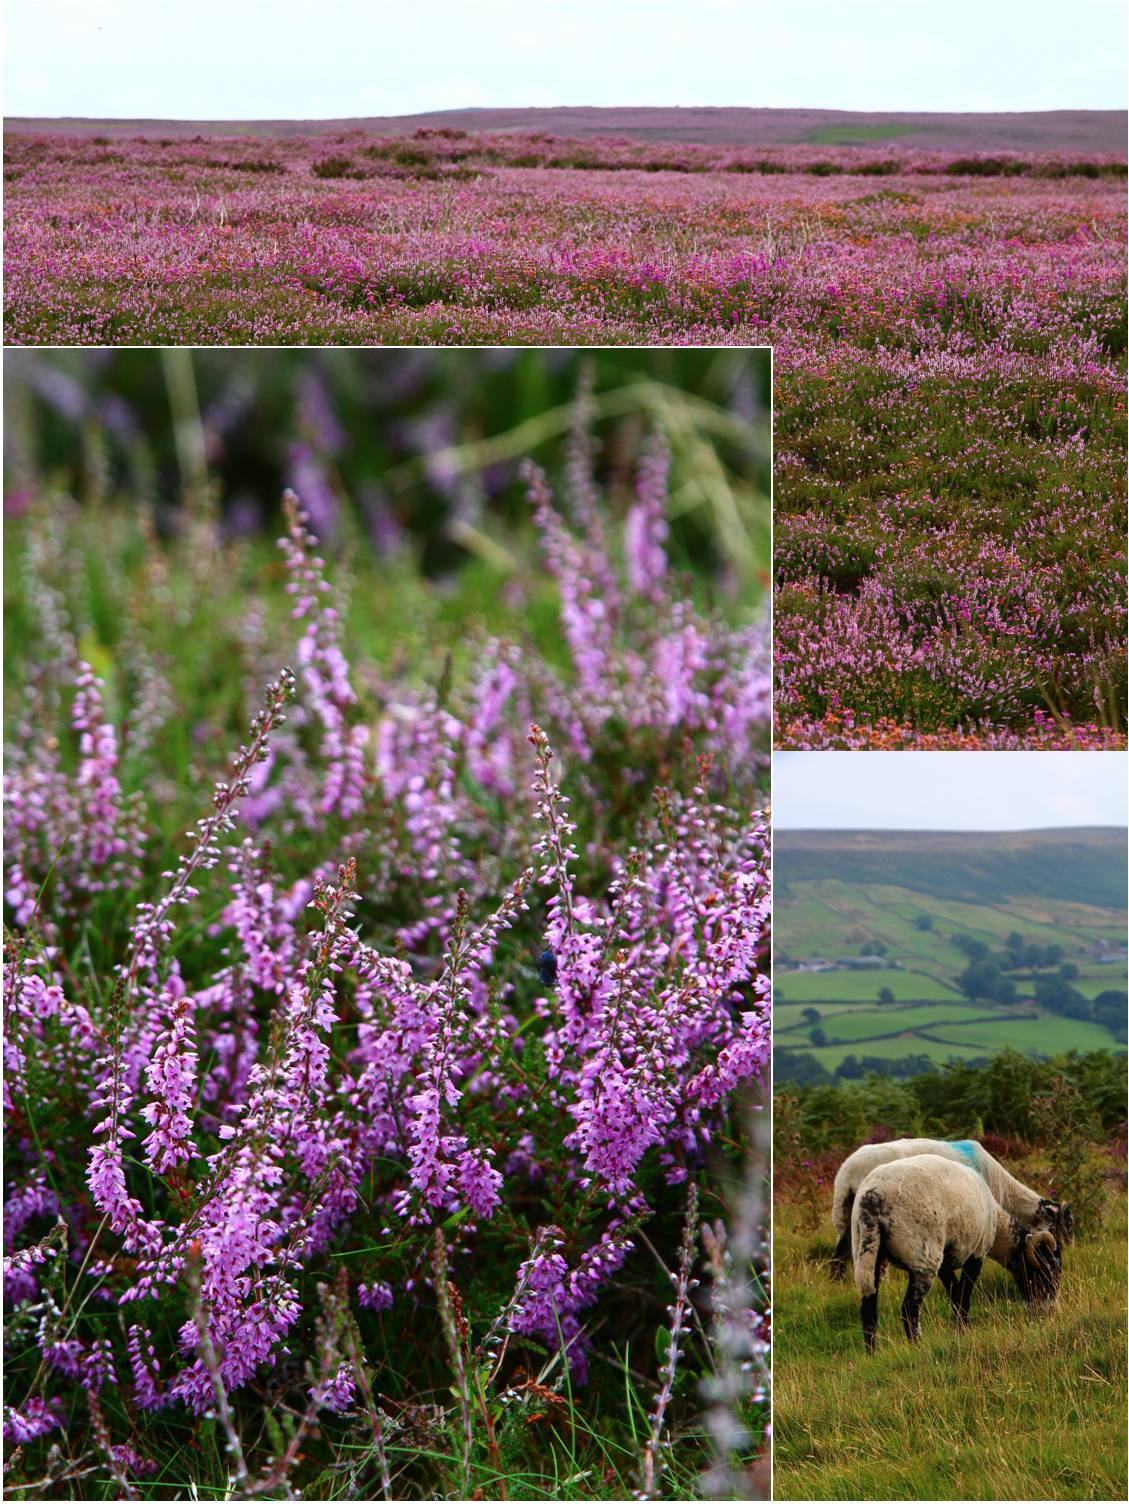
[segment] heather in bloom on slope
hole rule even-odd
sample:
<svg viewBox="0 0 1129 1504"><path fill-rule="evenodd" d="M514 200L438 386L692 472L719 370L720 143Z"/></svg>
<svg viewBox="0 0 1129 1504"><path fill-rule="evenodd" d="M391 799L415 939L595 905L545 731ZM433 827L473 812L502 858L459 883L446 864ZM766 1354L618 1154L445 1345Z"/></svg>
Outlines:
<svg viewBox="0 0 1129 1504"><path fill-rule="evenodd" d="M108 140L97 151L79 137L12 135L7 189L6 330L10 343L473 343L771 345L775 354L775 682L781 746L835 742L841 716L863 729L890 721L921 737L956 737L969 747L1123 745L1126 726L1124 157L922 151L903 145L718 149L675 143L426 134L410 143L345 132L337 140ZM329 528L334 437L312 402L287 474ZM566 602L565 627L600 653L603 577ZM660 540L642 502L631 518L632 585L642 589Z"/></svg>
<svg viewBox="0 0 1129 1504"><path fill-rule="evenodd" d="M1077 234L1076 209L1094 207L1102 217L1124 192L1124 158L1010 153L999 157L913 150L792 147L757 153L658 143L537 141L493 133L467 140L438 133L409 144L351 131L334 142L296 137L182 140L119 138L94 151L78 137L8 133L5 330L8 343L336 344L657 343L790 343L821 323L828 336L861 333L885 300L897 317L944 344L954 314L972 313L993 337L999 320L1023 336L1023 351L1061 332L1079 310L1113 321L1113 310L1098 305L1118 273L1111 245L1070 243L1064 267L1055 240ZM1057 279L1077 270L1069 308L1012 295L1011 272L1028 261ZM311 411L294 448L289 483L298 483L326 428ZM985 261L978 240L987 235L994 255ZM974 297L957 302L970 275Z"/></svg>
<svg viewBox="0 0 1129 1504"><path fill-rule="evenodd" d="M650 1353L663 1302L648 1303L654 1255L676 1264L702 1210L723 1217L738 1098L764 1081L768 1058L769 855L766 819L767 665L761 632L697 613L663 554L664 460L655 446L642 457L636 519L621 540L575 452L570 465L568 521L541 474L530 474L531 507L567 620L589 563L613 586L600 633L572 635L567 665L486 635L471 673L435 684L385 680L350 651L350 614L298 498L288 498L282 565L261 574L255 595L218 596L209 657L250 735L204 723L178 780L160 773L181 726L139 722L109 659L117 717L78 658L61 657L16 688L5 799L22 835L10 850L5 986L7 1119L5 1281L13 1352L4 1425L19 1468L47 1470L64 1493L73 1486L49 1439L92 1448L108 1488L162 1492L176 1417L215 1429L215 1486L322 1489L317 1468L349 1464L361 1490L426 1494L494 1478L499 1450L526 1447L528 1403L581 1404L586 1385L623 1395L613 1330ZM151 536L128 595L136 529L72 511L59 529L60 558L125 544L117 583L166 696L196 692L169 658L166 617L142 593L161 570L174 599L181 581L218 580L198 518L169 546ZM23 586L37 641L89 638L82 594L58 600L42 542L47 500L11 540L41 554ZM80 855L67 867L55 848L89 809ZM744 1409L750 1455L764 1426L763 1404L753 1395ZM423 1410L407 1395L445 1392L455 1375L456 1405ZM684 1367L707 1366L704 1338L681 1334ZM688 1478L708 1457L696 1440L681 1465ZM656 1430L683 1401L667 1383ZM55 762L36 760L37 741L57 746Z"/></svg>

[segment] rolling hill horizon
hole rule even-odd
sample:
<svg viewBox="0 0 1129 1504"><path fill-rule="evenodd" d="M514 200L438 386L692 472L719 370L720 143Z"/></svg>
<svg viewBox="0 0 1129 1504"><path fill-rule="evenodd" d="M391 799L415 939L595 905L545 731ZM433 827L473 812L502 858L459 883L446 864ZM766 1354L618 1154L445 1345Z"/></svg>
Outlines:
<svg viewBox="0 0 1129 1504"><path fill-rule="evenodd" d="M1125 906L1128 830L1118 826L1078 826L1013 831L827 830L775 829L774 873L778 899L792 881L835 876L858 882L889 882L950 898L979 899L999 896L1056 898L1118 909Z"/></svg>
<svg viewBox="0 0 1129 1504"><path fill-rule="evenodd" d="M311 120L197 120L112 117L10 117L4 121L7 131L152 136L216 135L315 136L357 131L387 135L409 135L417 129L459 129L475 132L547 131L565 137L624 136L639 140L764 147L796 145L883 146L964 151L1089 152L1124 154L1128 113L1115 110L1069 110L1006 112L884 112L736 107L602 107L570 106L546 108L463 108L411 114Z"/></svg>

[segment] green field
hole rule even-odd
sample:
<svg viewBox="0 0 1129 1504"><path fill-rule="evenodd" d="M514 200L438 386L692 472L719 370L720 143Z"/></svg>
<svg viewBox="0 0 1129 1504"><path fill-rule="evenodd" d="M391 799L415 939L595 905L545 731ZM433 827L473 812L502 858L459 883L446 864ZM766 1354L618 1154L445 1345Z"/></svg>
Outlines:
<svg viewBox="0 0 1129 1504"><path fill-rule="evenodd" d="M951 1004L928 1004L915 1008L857 1006L822 1015L819 1025L828 1043L814 1047L809 1040L810 1025L801 1019L799 1007L794 1005L781 1017L773 1010L777 1057L785 1057L790 1050L811 1055L831 1073L849 1055L895 1060L907 1055L925 1055L939 1064L951 1058L978 1058L1007 1047L1047 1058L1060 1051L1116 1048L1113 1036L1104 1027L1088 1021L1067 1019L1043 1011L1034 1016L1027 1010L1002 1016L998 1005L973 1005L956 1000Z"/></svg>
<svg viewBox="0 0 1129 1504"><path fill-rule="evenodd" d="M1127 979L1125 966L1115 964L1107 967L1093 967L1081 970L1079 977L1069 982L1072 988L1091 999L1106 991L1127 992ZM1036 978L1054 975L1057 971L1056 967L1035 972L1019 971L1011 974L1020 995L1033 994Z"/></svg>
<svg viewBox="0 0 1129 1504"><path fill-rule="evenodd" d="M775 992L773 1000L773 1027L775 1036L794 1028L802 1028L806 1031L809 1026L802 1016L810 1005L795 1003L782 1003L779 999L779 994ZM825 1025L826 1021L852 1009L850 1004L829 1004L819 1006L818 1010Z"/></svg>
<svg viewBox="0 0 1129 1504"><path fill-rule="evenodd" d="M849 124L818 127L807 134L803 139L814 144L841 145L864 144L877 141L896 140L928 128L922 125L891 123L878 125Z"/></svg>
<svg viewBox="0 0 1129 1504"><path fill-rule="evenodd" d="M944 834L935 855L923 836L902 833L782 832L777 842L774 916L777 957L795 960L857 956L879 944L891 969L803 971L779 967L773 996L777 1052L806 1052L832 1073L848 1054L892 1060L922 1054L934 1061L982 1056L1008 1046L1047 1058L1062 1049L1104 1049L1116 1044L1115 1034L1098 1023L1068 1019L1029 1005L1012 1013L1006 1004L965 999L956 981L970 962L956 939L970 936L1000 957L1010 934L1019 933L1027 944L1061 946L1062 962L1076 964L1080 976L1069 984L1091 1001L1104 991L1126 991L1125 963L1098 966L1087 956L1095 941L1124 939L1125 915L1091 900L1112 893L1117 865L1125 863L1114 832L1033 832L1009 837L1002 851L973 837ZM1039 976L1058 975L1058 965L1042 972L1011 972L1020 1004L1031 999ZM1045 862L1055 858L1063 864L1062 893L1046 894ZM826 1044L812 1047L803 1010L815 1006ZM893 993L895 1004L878 1005L878 993L884 988ZM962 881L976 896L968 900L958 895ZM885 863L891 881L878 881ZM1012 897L1004 883L1020 890Z"/></svg>
<svg viewBox="0 0 1129 1504"><path fill-rule="evenodd" d="M892 1039L880 1039L815 1047L800 1043L794 1046L795 1050L812 1056L828 1071L832 1073L847 1056L867 1056L888 1060L897 1060L907 1055L927 1055L939 1064L951 1059L976 1059L987 1053L984 1048L965 1045L941 1045L935 1041L915 1036L900 1035ZM787 1058L793 1046L784 1039L777 1042L774 1052L774 1059L778 1064Z"/></svg>
<svg viewBox="0 0 1129 1504"><path fill-rule="evenodd" d="M1069 985L1091 1000L1106 991L1112 990L1120 992L1126 992L1129 982L1126 971L1124 967L1112 966L1084 974Z"/></svg>
<svg viewBox="0 0 1129 1504"><path fill-rule="evenodd" d="M952 999L961 1000L961 995L954 985L947 985L936 977L902 970L888 970L869 972L843 970L826 972L797 972L785 971L778 974L774 987L774 1000L785 1003L842 1002L876 1002L880 989L888 988L899 1002L910 1002Z"/></svg>
<svg viewBox="0 0 1129 1504"><path fill-rule="evenodd" d="M1031 1050L1046 1056L1073 1049L1083 1052L1110 1048L1112 1042L1110 1032L1101 1026L1088 1021L1045 1015L1022 1027L1022 1047L1015 1039L1020 1032L1016 1022L1007 1019L968 1023L935 1029L936 1037L946 1043L979 1046L982 1054L1009 1046Z"/></svg>
<svg viewBox="0 0 1129 1504"><path fill-rule="evenodd" d="M990 1010L954 998L950 1003L926 1004L915 1007L892 1006L849 1009L825 1018L820 1025L829 1043L851 1043L914 1032L926 1031L948 1037L947 1031L967 1023L979 1028L988 1013L999 1010ZM999 1027L1015 1030L1020 1020L1005 1018ZM796 1033L806 1035L808 1026L804 1025ZM778 1029L778 1035L785 1033Z"/></svg>
<svg viewBox="0 0 1129 1504"><path fill-rule="evenodd" d="M1111 1194L1109 1216L1099 1235L1071 1247L1058 1308L1047 1319L1028 1314L1008 1273L989 1261L973 1296L970 1328L958 1336L941 1287L931 1290L923 1309L921 1342L912 1347L903 1337L898 1313L905 1277L895 1270L883 1281L879 1303L879 1346L874 1358L864 1357L854 1285L830 1281L823 1262L831 1250L831 1223L817 1234L803 1229L796 1205L777 1199L774 1208L775 1276L774 1497L781 1499L1116 1499L1125 1497L1125 1205L1120 1189Z"/></svg>

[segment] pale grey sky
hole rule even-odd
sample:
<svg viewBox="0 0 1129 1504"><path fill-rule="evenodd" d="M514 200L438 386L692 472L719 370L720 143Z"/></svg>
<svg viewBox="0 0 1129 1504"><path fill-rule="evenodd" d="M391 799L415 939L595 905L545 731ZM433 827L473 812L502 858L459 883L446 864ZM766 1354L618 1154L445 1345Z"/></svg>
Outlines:
<svg viewBox="0 0 1129 1504"><path fill-rule="evenodd" d="M1115 0L651 0L207 0L5 0L4 114L206 119L321 118L410 113L436 109L570 105L701 105L921 111L990 111L1126 107L1126 7Z"/></svg>
<svg viewBox="0 0 1129 1504"><path fill-rule="evenodd" d="M1069 826L1126 826L1129 821L1129 755L1120 753L1042 752L777 752L773 759L773 823L777 828L824 829L1019 830Z"/></svg>

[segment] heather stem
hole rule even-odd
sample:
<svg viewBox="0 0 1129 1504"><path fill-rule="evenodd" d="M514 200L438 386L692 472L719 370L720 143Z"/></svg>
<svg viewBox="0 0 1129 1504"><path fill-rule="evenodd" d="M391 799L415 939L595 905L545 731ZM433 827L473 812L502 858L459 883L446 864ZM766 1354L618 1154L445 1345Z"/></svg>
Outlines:
<svg viewBox="0 0 1129 1504"><path fill-rule="evenodd" d="M266 691L263 710L257 713L251 723L251 740L237 755L229 781L217 783L213 798L213 812L197 824L192 848L182 856L175 874L165 895L151 908L144 906L135 926L125 969L130 991L134 987L141 964L151 952L171 908L191 898L190 879L198 868L214 865L219 855L215 842L220 834L231 828L233 810L249 791L249 776L253 767L267 757L271 731L285 722L283 707L295 694L294 674L285 667Z"/></svg>
<svg viewBox="0 0 1129 1504"><path fill-rule="evenodd" d="M198 1335L198 1342L202 1360L214 1387L219 1418L233 1462L241 1491L248 1494L251 1490L251 1481L247 1470L240 1439L236 1430L217 1354L212 1339L201 1290L201 1272L199 1259L194 1257L188 1261L189 1281L193 1296L193 1319Z"/></svg>
<svg viewBox="0 0 1129 1504"><path fill-rule="evenodd" d="M531 724L528 739L534 749L538 765L534 786L538 799L537 813L547 829L536 845L545 859L541 881L556 881L555 905L559 906L561 935L558 939L573 933L572 879L567 863L577 855L568 842L576 827L563 814L568 801L549 770L553 755L546 733L537 724Z"/></svg>
<svg viewBox="0 0 1129 1504"><path fill-rule="evenodd" d="M671 1276L675 1284L675 1300L671 1310L670 1340L664 1364L660 1372L661 1383L652 1415L650 1432L644 1447L642 1463L642 1499L657 1498L656 1488L661 1479L661 1460L658 1455L667 1411L672 1394L680 1352L681 1339L690 1307L689 1295L696 1281L691 1280L696 1241L699 1197L697 1184L692 1181L688 1189L678 1273Z"/></svg>
<svg viewBox="0 0 1129 1504"><path fill-rule="evenodd" d="M462 1351L462 1347L452 1302L448 1274L447 1251L442 1229L436 1227L431 1261L441 1325L445 1336L455 1381L455 1390L459 1400L463 1431L463 1487L462 1498L469 1498L471 1458L473 1439L470 1398Z"/></svg>
<svg viewBox="0 0 1129 1504"><path fill-rule="evenodd" d="M391 1499L391 1479L380 1413L376 1406L369 1374L363 1354L355 1321L351 1317L343 1336L343 1345L351 1363L357 1383L363 1397L371 1428L373 1444L380 1474L382 1495L387 1499Z"/></svg>

